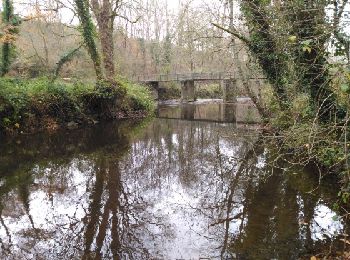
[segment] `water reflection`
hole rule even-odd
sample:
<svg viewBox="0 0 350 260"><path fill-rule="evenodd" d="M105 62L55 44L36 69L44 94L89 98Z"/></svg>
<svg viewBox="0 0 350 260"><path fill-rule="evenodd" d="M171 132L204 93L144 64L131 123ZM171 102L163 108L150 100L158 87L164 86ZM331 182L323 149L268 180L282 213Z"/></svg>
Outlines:
<svg viewBox="0 0 350 260"><path fill-rule="evenodd" d="M229 122L234 123L259 123L261 120L257 110L250 102L246 101L242 101L242 103L223 103L219 101L208 103L206 100L195 103L186 103L182 104L178 103L168 104L160 104L158 107L158 117L163 118L179 119L195 121Z"/></svg>
<svg viewBox="0 0 350 260"><path fill-rule="evenodd" d="M18 139L0 146L1 157L0 176L0 259L239 259L295 259L329 244L333 237L344 232L344 222L331 220L335 214L330 208L334 195L328 187L321 186L312 193L307 193L318 185L317 176L314 180L304 169L296 169L286 174L269 166L270 156L267 149L259 145L256 131L234 129L232 124L228 124L160 119L155 119L143 128L130 122L102 125L94 128L59 134Z"/></svg>

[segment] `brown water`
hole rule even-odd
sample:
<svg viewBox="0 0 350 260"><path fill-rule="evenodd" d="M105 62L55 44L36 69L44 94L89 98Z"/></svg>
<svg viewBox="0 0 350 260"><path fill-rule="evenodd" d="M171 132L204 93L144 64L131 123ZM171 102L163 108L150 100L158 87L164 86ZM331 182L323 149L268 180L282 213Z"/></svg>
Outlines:
<svg viewBox="0 0 350 260"><path fill-rule="evenodd" d="M231 123L219 123L218 117L212 122L204 122L205 116L199 119L182 117L178 117L192 120L156 118L144 123L119 122L73 131L16 138L15 140L3 140L0 149L0 259L297 259L327 246L340 234L344 233L344 223L331 208L336 195L331 186L318 185L318 177L311 170L294 168L287 171L269 167L271 156L268 148L256 146L257 134L253 127L239 127ZM178 108L162 106L162 116ZM213 113L213 106L207 106L207 114Z"/></svg>

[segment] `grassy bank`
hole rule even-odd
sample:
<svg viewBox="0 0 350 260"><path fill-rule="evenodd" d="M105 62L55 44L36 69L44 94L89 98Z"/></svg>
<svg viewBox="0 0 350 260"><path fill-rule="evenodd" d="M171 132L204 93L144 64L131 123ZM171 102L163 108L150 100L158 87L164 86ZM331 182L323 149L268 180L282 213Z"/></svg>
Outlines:
<svg viewBox="0 0 350 260"><path fill-rule="evenodd" d="M143 117L151 113L154 109L154 103L148 90L141 86L130 83L125 80L118 80L117 86L111 86L104 82L97 83L96 85L90 84L84 84L80 82L52 82L47 78L27 79L0 78L0 131L10 133L20 132L27 133L32 133L46 129L53 130L63 127L74 128L80 125L93 124L101 120L107 120L121 118Z"/></svg>

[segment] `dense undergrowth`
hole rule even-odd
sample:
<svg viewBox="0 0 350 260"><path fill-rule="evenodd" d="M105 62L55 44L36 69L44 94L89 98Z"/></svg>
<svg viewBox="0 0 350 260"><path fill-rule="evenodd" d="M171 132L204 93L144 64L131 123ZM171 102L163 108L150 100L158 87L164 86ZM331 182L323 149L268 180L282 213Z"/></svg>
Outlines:
<svg viewBox="0 0 350 260"><path fill-rule="evenodd" d="M117 86L112 86L107 82L99 82L95 85L78 82L52 82L49 78L26 79L0 78L0 130L7 132L20 132L27 133L39 131L45 129L53 130L62 126L75 127L81 124L93 124L100 120L106 120L115 118L136 117L143 117L150 113L154 110L154 104L152 100L150 92L144 87L130 83L125 80L117 80L114 84Z"/></svg>

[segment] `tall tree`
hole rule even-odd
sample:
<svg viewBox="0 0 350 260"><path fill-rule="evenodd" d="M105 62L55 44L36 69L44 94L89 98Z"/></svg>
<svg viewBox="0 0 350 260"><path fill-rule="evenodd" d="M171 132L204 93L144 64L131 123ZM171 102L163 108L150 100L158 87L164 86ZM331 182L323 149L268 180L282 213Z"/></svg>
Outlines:
<svg viewBox="0 0 350 260"><path fill-rule="evenodd" d="M2 58L1 75L4 76L9 70L14 51L14 42L19 30L18 31L18 26L20 23L20 17L14 14L14 9L13 4L11 0L3 0L3 9L2 16L3 28L3 32L1 36L1 41L3 42L2 51Z"/></svg>
<svg viewBox="0 0 350 260"><path fill-rule="evenodd" d="M135 23L135 21L133 22L127 17L119 13L123 0L105 0L101 1L97 0L74 0L83 31L84 41L88 48L90 55L94 62L95 70L97 68L99 76L113 82L115 78L114 44L114 28L115 20L117 16L122 18L129 22ZM93 39L95 28L91 18L91 12L92 12L97 23L96 29L101 48L101 55L99 53L96 47L96 44ZM131 3L126 8L133 9L132 5L136 3ZM102 56L102 63L101 60L99 56Z"/></svg>
<svg viewBox="0 0 350 260"><path fill-rule="evenodd" d="M98 33L101 45L102 54L105 73L107 79L112 80L115 76L114 51L114 40L113 42L114 24L115 18L117 15L118 7L119 9L121 0L105 0L101 1L95 0L90 0L93 12L96 18L98 29Z"/></svg>
<svg viewBox="0 0 350 260"><path fill-rule="evenodd" d="M82 34L84 41L86 47L93 63L96 74L96 76L98 80L102 80L103 78L103 73L102 71L100 55L97 48L94 37L95 28L90 14L89 4L87 0L74 0L74 1L81 26Z"/></svg>
<svg viewBox="0 0 350 260"><path fill-rule="evenodd" d="M329 83L327 57L328 53L326 44L331 38L331 26L327 21L326 7L330 1L322 0L270 1L251 0L243 0L239 3L249 31L248 36L234 28L231 23L227 29L215 24L219 28L223 29L244 42L270 82L281 108L286 111L290 110L291 94L302 93L310 97L310 109L323 121L327 121L334 115L337 108Z"/></svg>

